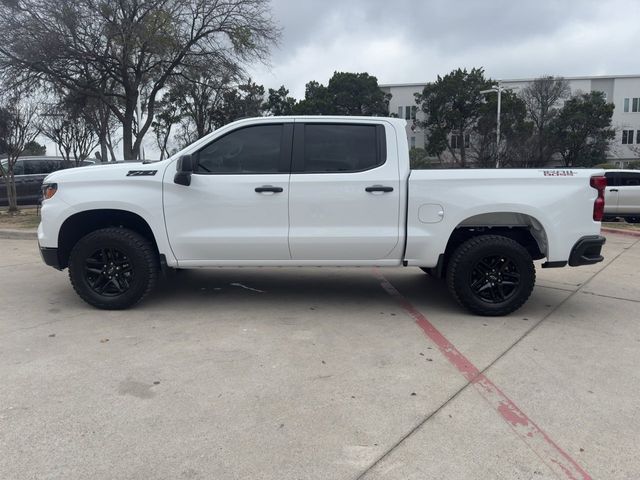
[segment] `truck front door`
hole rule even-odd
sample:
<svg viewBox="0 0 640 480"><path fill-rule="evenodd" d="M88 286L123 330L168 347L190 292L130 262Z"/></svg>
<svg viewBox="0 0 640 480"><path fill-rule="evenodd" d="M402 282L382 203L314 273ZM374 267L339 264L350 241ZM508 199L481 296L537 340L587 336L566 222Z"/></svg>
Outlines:
<svg viewBox="0 0 640 480"><path fill-rule="evenodd" d="M262 123L236 129L214 140L192 155L196 165L189 186L174 184L175 164L169 167L164 179L164 204L166 227L171 248L178 261L185 266L203 266L229 263L239 264L269 260L278 261L291 259L288 244L288 203L293 123Z"/></svg>

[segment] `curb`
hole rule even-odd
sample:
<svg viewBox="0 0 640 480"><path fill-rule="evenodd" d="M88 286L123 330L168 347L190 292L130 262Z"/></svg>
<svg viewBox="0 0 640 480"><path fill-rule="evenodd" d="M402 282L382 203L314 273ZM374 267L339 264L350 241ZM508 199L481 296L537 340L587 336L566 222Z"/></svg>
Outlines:
<svg viewBox="0 0 640 480"><path fill-rule="evenodd" d="M16 229L0 229L0 239L8 239L29 240L33 240L37 239L37 232L34 230L30 230L24 229L26 230Z"/></svg>
<svg viewBox="0 0 640 480"><path fill-rule="evenodd" d="M640 237L640 231L627 230L608 228L604 227L606 228L601 228L601 232L603 233L616 234L629 236L636 237Z"/></svg>

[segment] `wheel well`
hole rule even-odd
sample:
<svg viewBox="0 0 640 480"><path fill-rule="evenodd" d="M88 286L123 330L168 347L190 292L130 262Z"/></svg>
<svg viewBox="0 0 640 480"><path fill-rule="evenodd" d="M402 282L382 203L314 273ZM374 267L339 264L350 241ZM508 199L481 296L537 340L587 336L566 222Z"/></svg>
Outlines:
<svg viewBox="0 0 640 480"><path fill-rule="evenodd" d="M60 268L64 268L68 266L69 255L75 244L83 237L91 232L102 228L115 227L120 227L129 229L136 232L149 240L158 255L158 250L154 235L149 225L143 218L136 214L125 210L105 209L100 209L96 210L89 210L75 214L66 219L60 229L58 237L58 255Z"/></svg>
<svg viewBox="0 0 640 480"><path fill-rule="evenodd" d="M460 223L453 231L448 241L444 254L440 256L437 268L437 276L444 276L446 270L449 257L461 244L474 237L482 235L500 235L512 239L527 249L533 259L537 260L546 257L548 245L546 234L541 224L534 217L524 214L505 212L496 212L498 213L483 214L472 217Z"/></svg>
<svg viewBox="0 0 640 480"><path fill-rule="evenodd" d="M546 256L541 250L539 245L529 228L525 227L468 227L460 226L454 230L448 242L445 252L445 256L449 256L459 246L471 238L482 235L500 235L512 239L526 248L534 260L540 259Z"/></svg>

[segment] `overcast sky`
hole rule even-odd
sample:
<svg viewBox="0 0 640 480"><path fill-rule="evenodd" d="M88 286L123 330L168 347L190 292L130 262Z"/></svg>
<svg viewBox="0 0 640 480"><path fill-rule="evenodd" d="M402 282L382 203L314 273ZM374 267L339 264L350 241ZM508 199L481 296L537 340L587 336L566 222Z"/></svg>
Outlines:
<svg viewBox="0 0 640 480"><path fill-rule="evenodd" d="M639 74L638 49L640 42L640 1L542 0L486 0L482 1L406 0L272 0L274 18L282 28L280 47L273 49L269 67L258 66L251 69L255 81L273 89L284 84L296 98L304 97L304 84L313 79L325 84L335 71L367 72L377 77L380 83L408 83L432 81L438 74L443 75L458 67L484 67L487 75L496 79L539 76L543 74L570 76L612 74Z"/></svg>

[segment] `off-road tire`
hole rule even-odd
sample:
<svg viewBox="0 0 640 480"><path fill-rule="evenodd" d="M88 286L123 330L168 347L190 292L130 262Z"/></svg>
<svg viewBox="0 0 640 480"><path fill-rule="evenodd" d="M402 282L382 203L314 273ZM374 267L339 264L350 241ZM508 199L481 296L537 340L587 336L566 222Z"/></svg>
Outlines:
<svg viewBox="0 0 640 480"><path fill-rule="evenodd" d="M449 290L458 303L472 312L484 316L502 316L514 312L526 302L532 292L535 282L535 269L531 255L524 247L512 239L497 235L481 235L470 239L459 246L451 256L447 270L447 283Z"/></svg>
<svg viewBox="0 0 640 480"><path fill-rule="evenodd" d="M136 232L123 228L113 227L94 231L81 238L72 249L69 260L69 277L74 290L85 302L100 309L115 310L129 308L146 296L156 286L159 270L159 264L157 254L151 242ZM97 292L101 288L96 286L96 279L98 278L108 284L103 294ZM110 252L113 261L111 264L104 252ZM117 285L111 278L111 272L114 278L120 275ZM97 259L105 258L105 265L98 265L102 261ZM127 288L119 292L126 284ZM112 273L108 268L115 269ZM121 278L128 273L127 278ZM127 273L121 273L126 269Z"/></svg>

